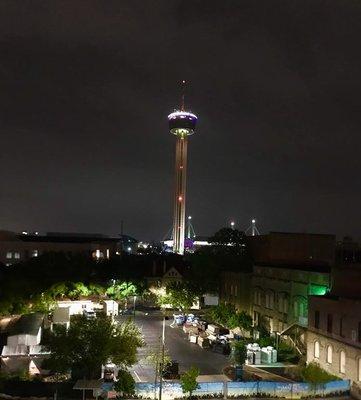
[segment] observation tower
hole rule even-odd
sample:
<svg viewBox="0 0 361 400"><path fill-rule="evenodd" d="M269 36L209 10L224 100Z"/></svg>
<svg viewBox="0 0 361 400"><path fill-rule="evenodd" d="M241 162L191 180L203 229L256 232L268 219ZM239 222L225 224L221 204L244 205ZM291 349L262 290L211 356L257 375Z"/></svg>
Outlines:
<svg viewBox="0 0 361 400"><path fill-rule="evenodd" d="M187 153L188 137L194 133L197 121L197 116L189 111L185 111L184 96L185 80L182 83L182 96L180 109L168 115L169 128L170 132L176 136L175 172L174 205L173 230L173 253L184 254L185 226L186 185L187 165Z"/></svg>

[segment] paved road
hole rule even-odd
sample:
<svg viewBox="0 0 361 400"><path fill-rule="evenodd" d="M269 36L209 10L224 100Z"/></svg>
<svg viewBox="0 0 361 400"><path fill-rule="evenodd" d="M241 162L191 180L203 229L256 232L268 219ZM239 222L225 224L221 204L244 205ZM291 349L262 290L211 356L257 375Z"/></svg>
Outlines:
<svg viewBox="0 0 361 400"><path fill-rule="evenodd" d="M179 362L180 372L187 370L192 366L196 366L200 369L200 373L206 375L212 375L221 374L224 367L229 364L227 357L209 350L200 348L198 345L190 343L180 327L173 328L169 326L172 321L166 321L165 339L166 345L172 359ZM132 371L136 381L154 381L154 368L146 362L147 355L160 349L160 338L162 330L162 320L161 316L151 315L138 315L134 318L136 323L141 329L146 343L145 347L139 350L138 355L139 362L134 366Z"/></svg>

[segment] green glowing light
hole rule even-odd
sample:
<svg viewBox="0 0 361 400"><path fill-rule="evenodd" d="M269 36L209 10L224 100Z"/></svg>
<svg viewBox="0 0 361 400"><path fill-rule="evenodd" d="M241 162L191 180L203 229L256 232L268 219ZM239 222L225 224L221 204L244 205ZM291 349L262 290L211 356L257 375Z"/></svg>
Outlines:
<svg viewBox="0 0 361 400"><path fill-rule="evenodd" d="M321 296L325 295L328 291L330 289L326 286L322 285L311 284L310 286L309 293L311 295L316 295Z"/></svg>

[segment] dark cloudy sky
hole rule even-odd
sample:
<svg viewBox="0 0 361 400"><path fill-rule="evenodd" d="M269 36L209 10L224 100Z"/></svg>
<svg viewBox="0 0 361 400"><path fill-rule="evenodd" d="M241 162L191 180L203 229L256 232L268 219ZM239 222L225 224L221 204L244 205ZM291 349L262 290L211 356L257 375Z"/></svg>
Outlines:
<svg viewBox="0 0 361 400"><path fill-rule="evenodd" d="M361 239L361 4L358 0L212 1L149 0L57 1L1 0L0 5L0 228L13 230L70 231L118 233L123 218L126 232L141 239L161 239L171 226L174 147L176 139L168 133L166 116L179 102L179 80L186 79L191 83L186 101L199 116L198 132L189 140L188 210L193 217L197 234L209 234L234 219L240 228L248 227L250 218L257 217L261 232L272 230L350 234Z"/></svg>

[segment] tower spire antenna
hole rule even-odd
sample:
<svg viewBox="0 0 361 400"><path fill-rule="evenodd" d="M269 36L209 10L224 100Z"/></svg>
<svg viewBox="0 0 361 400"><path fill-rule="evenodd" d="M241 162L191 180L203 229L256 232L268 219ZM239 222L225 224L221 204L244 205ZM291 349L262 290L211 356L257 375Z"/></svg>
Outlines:
<svg viewBox="0 0 361 400"><path fill-rule="evenodd" d="M185 95L186 85L186 81L184 80L182 80L181 93L181 111L185 111Z"/></svg>

